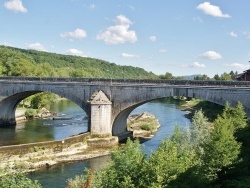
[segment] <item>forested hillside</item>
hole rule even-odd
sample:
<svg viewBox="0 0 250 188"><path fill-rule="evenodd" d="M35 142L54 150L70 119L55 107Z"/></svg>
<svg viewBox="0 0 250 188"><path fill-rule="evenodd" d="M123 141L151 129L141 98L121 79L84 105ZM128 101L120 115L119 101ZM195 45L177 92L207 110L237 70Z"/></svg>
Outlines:
<svg viewBox="0 0 250 188"><path fill-rule="evenodd" d="M158 76L141 68L129 66L122 66L102 60L91 58L57 54L32 50L27 50L4 46L0 46L0 76L27 76L50 77L80 77L113 78L132 78L151 79L158 78Z"/></svg>

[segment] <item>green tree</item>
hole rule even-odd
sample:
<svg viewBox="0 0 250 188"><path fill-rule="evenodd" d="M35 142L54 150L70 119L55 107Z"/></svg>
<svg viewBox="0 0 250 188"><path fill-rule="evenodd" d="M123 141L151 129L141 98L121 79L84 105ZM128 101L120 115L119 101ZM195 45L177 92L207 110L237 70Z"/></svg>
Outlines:
<svg viewBox="0 0 250 188"><path fill-rule="evenodd" d="M165 75L160 75L159 77L162 79L173 79L174 78L172 74L173 73L166 72Z"/></svg>
<svg viewBox="0 0 250 188"><path fill-rule="evenodd" d="M46 92L41 92L43 93L34 94L36 95L31 96L30 103L31 108L38 109L43 108L41 107L45 107L49 105L54 102L55 102L55 100L59 97L55 94Z"/></svg>
<svg viewBox="0 0 250 188"><path fill-rule="evenodd" d="M194 80L210 80L210 78L205 74L201 76L196 76L195 75Z"/></svg>
<svg viewBox="0 0 250 188"><path fill-rule="evenodd" d="M171 183L172 182L177 180L178 176L179 176L184 173L189 169L193 167L197 164L197 161L195 156L195 152L192 150L180 150L178 144L178 143L169 139L167 140L162 142L160 146L159 147L146 162L144 168L143 187L168 187Z"/></svg>
<svg viewBox="0 0 250 188"><path fill-rule="evenodd" d="M205 144L209 141L212 130L212 126L210 126L210 125L207 118L204 115L202 111L203 110L200 110L196 111L192 119L192 123L190 129L190 138L191 142L190 144L192 148L196 151L200 158L204 153L204 144Z"/></svg>
<svg viewBox="0 0 250 188"><path fill-rule="evenodd" d="M0 180L0 187L3 188L39 188L43 187L36 181L33 181L25 176L26 175L22 173L18 173L16 174L6 175L1 177Z"/></svg>
<svg viewBox="0 0 250 188"><path fill-rule="evenodd" d="M229 74L231 75L231 79L234 80L235 80L235 78L237 75L238 74L236 70L235 74L232 70Z"/></svg>
<svg viewBox="0 0 250 188"><path fill-rule="evenodd" d="M1 62L0 63L0 76L3 76L4 71L5 73L5 68Z"/></svg>
<svg viewBox="0 0 250 188"><path fill-rule="evenodd" d="M209 179L214 181L218 178L218 174L226 174L226 173L230 167L237 163L239 159L238 157L240 153L241 144L237 142L234 136L233 122L231 118L225 118L222 116L220 116L216 119L213 132L211 134L211 140L207 143L206 143L204 148L205 152L204 156L203 157L205 174Z"/></svg>
<svg viewBox="0 0 250 188"><path fill-rule="evenodd" d="M217 73L214 77L215 80L220 80L220 77Z"/></svg>
<svg viewBox="0 0 250 188"><path fill-rule="evenodd" d="M125 188L129 187L133 188L140 187L141 181L144 174L142 174L142 169L144 162L145 156L144 152L142 152L140 145L138 141L132 142L129 138L126 144L126 145L119 147L116 151L111 154L111 158L112 160L110 164L104 169L101 171L95 176L96 178L94 182L94 187L111 188L123 187Z"/></svg>
<svg viewBox="0 0 250 188"><path fill-rule="evenodd" d="M225 72L222 74L221 73L220 80L226 81L231 80L232 80L231 77L231 75Z"/></svg>
<svg viewBox="0 0 250 188"><path fill-rule="evenodd" d="M244 109L240 103L234 108L227 103L223 113L215 119L214 126L209 125L207 118L203 115L202 110L196 111L192 120L192 124L189 130L176 126L174 133L172 137L162 142L157 150L153 152L150 156L146 157L137 140L135 143L130 140L123 146L115 151L112 155L112 162L105 168L94 175L93 187L138 187L142 188L155 187L168 187L175 188L184 187L188 188L211 187L228 187L236 185L240 186L245 185L249 182L249 178L247 174L240 180L239 170L231 170L238 168L241 160L240 156L241 148L241 143L238 142L235 136L237 131L242 131L248 128L248 132L242 140L249 138L246 142L250 143L249 139L250 131L249 126L245 125L246 119ZM248 172L249 157L242 165L247 165L243 172ZM86 182L86 177L81 180L77 180L77 182ZM238 175L236 179L229 178L234 176ZM249 147L248 143L245 147Z"/></svg>
<svg viewBox="0 0 250 188"><path fill-rule="evenodd" d="M242 129L246 127L247 123L247 118L246 113L242 104L243 103L238 102L235 108L230 106L231 105L227 102L225 106L225 108L220 118L217 119L217 121L221 120L221 118L223 119L230 119L231 123L231 129L235 132L240 129Z"/></svg>

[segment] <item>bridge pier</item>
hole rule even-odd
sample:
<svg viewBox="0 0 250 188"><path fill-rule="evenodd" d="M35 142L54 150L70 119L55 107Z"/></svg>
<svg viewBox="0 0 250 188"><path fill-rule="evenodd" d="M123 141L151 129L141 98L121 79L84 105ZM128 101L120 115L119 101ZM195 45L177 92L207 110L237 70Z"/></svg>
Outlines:
<svg viewBox="0 0 250 188"><path fill-rule="evenodd" d="M91 109L91 122L90 131L91 135L103 137L110 136L112 136L111 113L112 115L112 103L105 94L101 91L100 91L93 94L92 97L90 101Z"/></svg>
<svg viewBox="0 0 250 188"><path fill-rule="evenodd" d="M126 132L127 118L130 113L134 108L152 100L157 99L174 96L180 96L193 97L219 104L224 106L227 100L233 107L239 101L242 103L249 118L250 116L250 82L238 82L234 81L230 82L218 81L203 81L181 80L146 80L114 79L110 85L110 79L88 78L43 78L21 77L0 77L0 125L6 126L8 124L15 125L15 110L18 103L29 96L41 92L49 92L57 94L70 100L81 107L85 111L89 117L89 130L92 135L97 135L101 136L111 135L118 136ZM110 98L112 95L112 103Z"/></svg>
<svg viewBox="0 0 250 188"><path fill-rule="evenodd" d="M0 127L12 127L16 125L15 113L16 107L16 101L12 100L5 100L0 103Z"/></svg>

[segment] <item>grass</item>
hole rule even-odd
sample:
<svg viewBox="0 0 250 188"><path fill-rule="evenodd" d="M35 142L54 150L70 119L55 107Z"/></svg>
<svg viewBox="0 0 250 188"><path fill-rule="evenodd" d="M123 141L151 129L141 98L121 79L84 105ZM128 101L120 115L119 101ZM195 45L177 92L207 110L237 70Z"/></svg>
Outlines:
<svg viewBox="0 0 250 188"><path fill-rule="evenodd" d="M192 118L195 112L196 111L202 109L202 110L204 114L208 119L209 122L214 122L214 121L217 117L219 115L223 112L224 106L219 105L211 102L198 99L193 98L190 100L186 100L185 104L183 105L182 106L182 110L190 110L190 112L192 113L188 114L188 118Z"/></svg>
<svg viewBox="0 0 250 188"><path fill-rule="evenodd" d="M131 130L141 130L148 131L153 132L151 131L156 131L159 126L159 122L158 121L155 117L155 116L151 114L147 114L143 113L133 118L128 124L128 129Z"/></svg>

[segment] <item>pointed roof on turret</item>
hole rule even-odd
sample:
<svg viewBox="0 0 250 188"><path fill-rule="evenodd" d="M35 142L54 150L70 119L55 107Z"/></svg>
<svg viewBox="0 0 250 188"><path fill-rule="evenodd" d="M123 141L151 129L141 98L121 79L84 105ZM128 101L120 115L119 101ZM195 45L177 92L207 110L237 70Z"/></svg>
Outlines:
<svg viewBox="0 0 250 188"><path fill-rule="evenodd" d="M91 96L90 103L93 104L112 104L112 103L103 91L99 90L101 91L96 92Z"/></svg>

